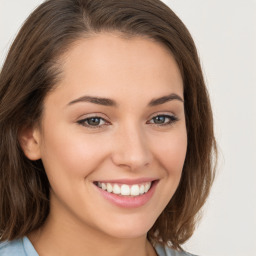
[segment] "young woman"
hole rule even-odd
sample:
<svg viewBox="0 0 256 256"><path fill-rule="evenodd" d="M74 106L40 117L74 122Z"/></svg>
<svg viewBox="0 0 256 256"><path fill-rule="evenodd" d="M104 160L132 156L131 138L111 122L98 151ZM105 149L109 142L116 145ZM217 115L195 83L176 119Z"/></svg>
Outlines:
<svg viewBox="0 0 256 256"><path fill-rule="evenodd" d="M123 256L138 255L189 255L182 250L181 245L190 238L193 233L199 212L207 197L213 180L214 172L212 157L216 152L211 109L195 46L191 37L185 26L167 6L157 0L50 0L45 2L32 13L20 31L10 50L0 75L0 136L1 140L0 161L0 229L1 237L0 254L20 256L83 255Z"/></svg>

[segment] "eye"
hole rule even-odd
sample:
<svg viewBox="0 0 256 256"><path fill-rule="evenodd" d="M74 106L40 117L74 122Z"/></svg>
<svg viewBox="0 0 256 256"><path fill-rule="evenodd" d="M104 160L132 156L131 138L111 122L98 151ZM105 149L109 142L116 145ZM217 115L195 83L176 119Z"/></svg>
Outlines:
<svg viewBox="0 0 256 256"><path fill-rule="evenodd" d="M94 117L89 117L78 121L78 124L91 128L99 128L107 124L107 121L106 120L102 118L97 116L92 116Z"/></svg>
<svg viewBox="0 0 256 256"><path fill-rule="evenodd" d="M148 122L151 124L160 125L158 126L166 125L170 125L176 122L177 120L178 122L178 118L172 115L158 115L154 117Z"/></svg>

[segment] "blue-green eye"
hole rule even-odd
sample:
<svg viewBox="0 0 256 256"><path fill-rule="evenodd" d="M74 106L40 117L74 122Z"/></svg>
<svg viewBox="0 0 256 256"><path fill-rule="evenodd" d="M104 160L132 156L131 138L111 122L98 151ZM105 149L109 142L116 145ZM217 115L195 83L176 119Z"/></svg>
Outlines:
<svg viewBox="0 0 256 256"><path fill-rule="evenodd" d="M172 124L178 120L175 116L167 115L158 115L154 117L149 121L150 124L161 125L167 125Z"/></svg>
<svg viewBox="0 0 256 256"><path fill-rule="evenodd" d="M102 126L106 124L106 120L100 117L94 116L95 117L91 117L81 120L79 120L78 123L84 126L90 127L91 128L97 128Z"/></svg>

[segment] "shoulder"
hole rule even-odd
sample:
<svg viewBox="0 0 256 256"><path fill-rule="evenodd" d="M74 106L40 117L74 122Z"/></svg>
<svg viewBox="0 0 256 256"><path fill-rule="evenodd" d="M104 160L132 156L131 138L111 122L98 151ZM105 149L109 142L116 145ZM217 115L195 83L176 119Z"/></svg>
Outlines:
<svg viewBox="0 0 256 256"><path fill-rule="evenodd" d="M159 244L157 244L154 246L156 251L159 256L197 256L192 254L191 254L184 251L177 251L170 248L166 246L163 246Z"/></svg>
<svg viewBox="0 0 256 256"><path fill-rule="evenodd" d="M11 241L0 242L0 255L3 256L38 256L38 255L33 246L27 237L25 237L23 238Z"/></svg>
<svg viewBox="0 0 256 256"><path fill-rule="evenodd" d="M24 249L23 243L22 239L17 239L19 240L9 241L1 242L0 245L0 255L3 256L26 256Z"/></svg>

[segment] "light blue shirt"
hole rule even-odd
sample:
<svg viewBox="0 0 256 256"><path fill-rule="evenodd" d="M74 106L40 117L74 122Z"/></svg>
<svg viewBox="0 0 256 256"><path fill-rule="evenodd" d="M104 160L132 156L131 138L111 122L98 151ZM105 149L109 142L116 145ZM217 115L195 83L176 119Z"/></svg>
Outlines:
<svg viewBox="0 0 256 256"><path fill-rule="evenodd" d="M0 256L39 256L30 241L27 237L22 238L24 239L20 239L8 242L8 241L0 243Z"/></svg>
<svg viewBox="0 0 256 256"><path fill-rule="evenodd" d="M20 239L8 242L8 241L0 243L0 256L39 256L30 241L27 237L22 238L24 239ZM159 256L194 256L191 254L189 254L185 252L181 252L175 251L167 247L164 247L158 244L154 247L156 251Z"/></svg>

